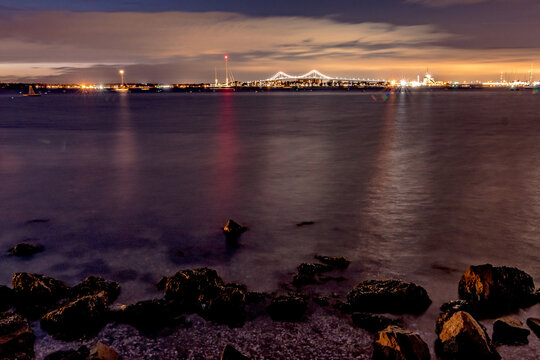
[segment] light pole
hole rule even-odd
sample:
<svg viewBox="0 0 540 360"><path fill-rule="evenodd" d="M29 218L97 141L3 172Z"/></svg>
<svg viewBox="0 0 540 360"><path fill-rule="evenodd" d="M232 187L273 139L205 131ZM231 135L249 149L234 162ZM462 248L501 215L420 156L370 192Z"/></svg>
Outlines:
<svg viewBox="0 0 540 360"><path fill-rule="evenodd" d="M119 72L121 76L121 87L124 87L124 70L120 70Z"/></svg>

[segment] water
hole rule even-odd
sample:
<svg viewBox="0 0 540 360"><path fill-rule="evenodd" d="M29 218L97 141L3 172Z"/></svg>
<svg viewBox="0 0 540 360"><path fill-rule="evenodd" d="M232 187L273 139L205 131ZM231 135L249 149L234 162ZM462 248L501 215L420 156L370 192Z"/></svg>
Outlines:
<svg viewBox="0 0 540 360"><path fill-rule="evenodd" d="M330 93L102 94L51 94L37 98L24 98L11 93L0 93L0 249L6 249L26 238L36 238L47 250L27 261L3 255L0 262L0 284L7 284L15 271L43 272L72 284L91 274L119 281L124 289L119 302L128 303L158 295L153 284L161 277L187 267L212 266L228 281L241 281L254 290L272 291L288 280L300 262L312 260L314 254L343 255L353 260L344 283L328 285L343 294L360 280L372 278L403 278L425 286L435 303L424 317L409 324L430 339L439 304L457 297L457 281L469 265L487 263L516 266L540 280L540 98L530 92L485 91L448 91L393 94L386 100L381 93ZM240 248L228 248L220 230L230 216L251 229L241 237ZM25 224L30 219L51 219L45 223ZM296 227L300 221L316 221L312 226ZM538 307L526 313L539 315Z"/></svg>

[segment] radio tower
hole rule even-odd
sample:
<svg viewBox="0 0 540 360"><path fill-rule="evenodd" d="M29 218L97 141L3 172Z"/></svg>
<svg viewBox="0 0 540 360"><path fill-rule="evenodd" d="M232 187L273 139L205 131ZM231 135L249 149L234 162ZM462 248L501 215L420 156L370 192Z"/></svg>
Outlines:
<svg viewBox="0 0 540 360"><path fill-rule="evenodd" d="M228 65L228 55L225 55L224 57L225 61L225 65L226 79L226 85L228 88L229 84L229 80Z"/></svg>

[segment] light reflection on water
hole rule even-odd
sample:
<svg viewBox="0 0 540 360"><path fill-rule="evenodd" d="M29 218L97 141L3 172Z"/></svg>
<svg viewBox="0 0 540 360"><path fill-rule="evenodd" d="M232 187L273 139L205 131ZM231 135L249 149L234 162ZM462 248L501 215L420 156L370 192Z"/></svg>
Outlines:
<svg viewBox="0 0 540 360"><path fill-rule="evenodd" d="M29 101L0 94L0 227L0 246L6 248L27 237L38 238L48 249L28 262L4 256L0 264L0 283L8 283L13 271L44 272L72 283L91 273L121 281L124 289L121 301L135 301L155 294L152 282L181 268L203 265L215 266L227 280L244 282L256 290L274 290L280 281L288 281L296 266L316 253L339 254L354 260L346 274L348 280L332 289L344 292L362 278L397 277L419 282L428 289L435 303L418 326L430 327L441 302L457 297L457 280L468 265L489 262L520 267L539 279L540 157L540 97L526 93L477 91L393 94L386 101L367 93L257 94L156 94L50 95ZM219 230L230 216L250 226L238 249L228 249ZM51 218L48 224L24 225L32 218ZM296 222L314 220L316 225L298 228Z"/></svg>

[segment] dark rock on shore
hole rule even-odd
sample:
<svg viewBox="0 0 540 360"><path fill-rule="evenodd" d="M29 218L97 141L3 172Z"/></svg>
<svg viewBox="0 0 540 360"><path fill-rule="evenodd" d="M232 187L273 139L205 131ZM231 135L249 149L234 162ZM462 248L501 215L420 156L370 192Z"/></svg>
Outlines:
<svg viewBox="0 0 540 360"><path fill-rule="evenodd" d="M460 280L458 289L460 298L469 301L470 303L478 305L478 309L483 315L490 316L511 312L518 308L530 306L535 302L535 289L532 277L526 273L516 268L506 267L495 267L489 264L484 265L472 266L467 270Z"/></svg>
<svg viewBox="0 0 540 360"><path fill-rule="evenodd" d="M479 324L469 313L463 311L459 311L446 318L443 322L438 333L438 338L435 345L438 356L442 359L455 360L483 360L500 359L500 356L494 347L484 327Z"/></svg>
<svg viewBox="0 0 540 360"><path fill-rule="evenodd" d="M334 308L343 314L351 314L353 313L353 309L351 305L348 303L342 301L338 301L333 305L333 309Z"/></svg>
<svg viewBox="0 0 540 360"><path fill-rule="evenodd" d="M248 230L248 228L238 223L231 219L229 219L225 226L223 230L227 240L235 240L243 233Z"/></svg>
<svg viewBox="0 0 540 360"><path fill-rule="evenodd" d="M212 299L218 296L224 284L222 279L220 278L215 270L207 268L201 268L197 269L180 271L165 280L163 285L166 299L173 301L186 312L201 312L208 306Z"/></svg>
<svg viewBox="0 0 540 360"><path fill-rule="evenodd" d="M458 311L464 311L474 315L477 309L477 306L465 300L454 300L445 303L441 305L440 310L444 313L454 313Z"/></svg>
<svg viewBox="0 0 540 360"><path fill-rule="evenodd" d="M301 320L303 316L307 309L307 304L306 300L302 297L298 295L294 294L288 294L290 295L278 296L273 298L267 310L271 317L273 321L292 322L296 322Z"/></svg>
<svg viewBox="0 0 540 360"><path fill-rule="evenodd" d="M528 337L530 334L530 330L524 327L522 322L515 316L507 316L498 319L494 322L493 329L493 339L494 343L498 344L511 345L517 345L528 344Z"/></svg>
<svg viewBox="0 0 540 360"><path fill-rule="evenodd" d="M27 243L23 242L16 245L8 250L13 256L22 257L28 257L33 255L44 251L44 247L41 245L34 245Z"/></svg>
<svg viewBox="0 0 540 360"><path fill-rule="evenodd" d="M207 310L203 314L210 320L222 324L226 324L233 327L240 327L244 324L246 315L245 311L246 299L246 290L245 286L237 284L226 284L221 290L218 296L215 297L210 303Z"/></svg>
<svg viewBox="0 0 540 360"><path fill-rule="evenodd" d="M120 292L120 287L118 283L112 281L108 281L100 277L90 276L81 282L70 289L70 298L75 299L90 295L96 295L102 292L108 306L111 304L117 299Z"/></svg>
<svg viewBox="0 0 540 360"><path fill-rule="evenodd" d="M219 277L216 271L208 268L200 268L198 269L181 271L163 281L162 280L166 299L173 302L178 306L180 311L188 313L197 313L209 320L234 326L242 326L245 320L246 289L244 286L236 284L224 284L223 280Z"/></svg>
<svg viewBox="0 0 540 360"><path fill-rule="evenodd" d="M443 304L440 308L441 309L441 313L438 318L436 324L435 332L438 334L440 333L445 322L455 313L460 311L464 311L472 316L476 316L477 310L477 306L468 302L464 300L454 300Z"/></svg>
<svg viewBox="0 0 540 360"><path fill-rule="evenodd" d="M245 356L237 350L234 347L230 345L226 345L221 355L220 360L249 360L249 358Z"/></svg>
<svg viewBox="0 0 540 360"><path fill-rule="evenodd" d="M74 350L58 351L54 353L47 355L43 360L87 360L90 354L90 350L85 346L82 346L78 348L80 349Z"/></svg>
<svg viewBox="0 0 540 360"><path fill-rule="evenodd" d="M528 319L527 320L527 324L532 331L536 334L536 336L540 338L540 319L534 318L530 318Z"/></svg>
<svg viewBox="0 0 540 360"><path fill-rule="evenodd" d="M430 355L428 345L420 338L420 336L397 326L392 325L379 332L373 344L374 348L373 359L376 360L430 360Z"/></svg>
<svg viewBox="0 0 540 360"><path fill-rule="evenodd" d="M345 269L349 266L350 262L350 261L345 258L341 256L322 256L316 255L315 258L322 263L330 266L337 269Z"/></svg>
<svg viewBox="0 0 540 360"><path fill-rule="evenodd" d="M74 340L94 337L102 328L106 324L108 307L106 294L102 292L95 295L87 295L70 302L63 306L44 315L41 320L41 328L56 338L64 340Z"/></svg>
<svg viewBox="0 0 540 360"><path fill-rule="evenodd" d="M113 320L117 322L131 325L144 334L152 335L166 328L174 326L182 322L184 318L177 308L174 303L161 299L154 299L139 302L125 307L119 311L115 311L112 315Z"/></svg>
<svg viewBox="0 0 540 360"><path fill-rule="evenodd" d="M122 360L122 356L120 356L116 350L109 346L102 343L98 343L90 349L90 354L88 360Z"/></svg>
<svg viewBox="0 0 540 360"><path fill-rule="evenodd" d="M246 304L255 304L260 303L266 300L266 298L270 296L267 293L259 292L248 291L247 293L246 291Z"/></svg>
<svg viewBox="0 0 540 360"><path fill-rule="evenodd" d="M9 312L0 313L0 355L3 360L29 360L34 358L34 350L33 350L35 338L34 334L31 329L29 323L17 314Z"/></svg>
<svg viewBox="0 0 540 360"><path fill-rule="evenodd" d="M409 283L398 280L369 280L361 282L357 285L348 293L347 298L353 310L359 312L390 313L400 314L405 313L419 314L425 311L431 303L429 296L424 288L413 283Z"/></svg>
<svg viewBox="0 0 540 360"><path fill-rule="evenodd" d="M53 306L61 299L68 295L68 287L62 282L53 278L38 274L33 274L21 272L15 274L12 278L12 287L16 297L17 301L16 305L17 311L32 319L38 318L40 316Z"/></svg>
<svg viewBox="0 0 540 360"><path fill-rule="evenodd" d="M357 312L352 314L352 321L355 326L366 330L370 332L378 332L392 325L398 326L402 326L402 321L399 319L393 319L383 316L366 313L361 313Z"/></svg>
<svg viewBox="0 0 540 360"><path fill-rule="evenodd" d="M11 308L14 304L14 294L13 290L6 286L0 286L0 312L6 311L7 310Z"/></svg>

